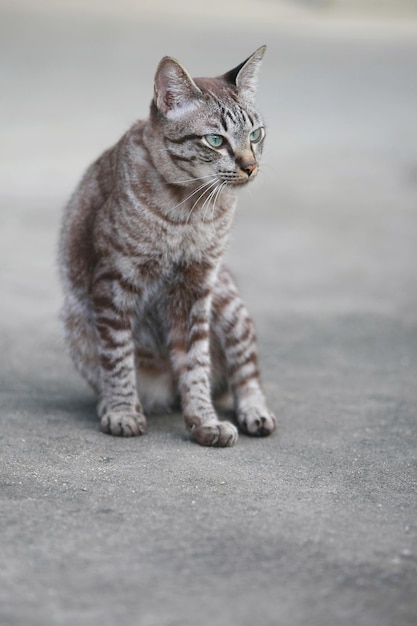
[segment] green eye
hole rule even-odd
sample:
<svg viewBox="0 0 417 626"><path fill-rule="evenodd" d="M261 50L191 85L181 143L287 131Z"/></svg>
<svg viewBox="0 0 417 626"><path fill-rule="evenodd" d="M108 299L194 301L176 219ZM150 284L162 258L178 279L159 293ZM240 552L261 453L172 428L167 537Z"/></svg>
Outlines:
<svg viewBox="0 0 417 626"><path fill-rule="evenodd" d="M225 140L221 135L214 134L210 134L205 136L205 138L207 142L210 146L214 148L218 148L222 146L224 144Z"/></svg>
<svg viewBox="0 0 417 626"><path fill-rule="evenodd" d="M264 135L264 129L262 128L258 128L250 133L249 138L252 143L257 143L261 141L263 139Z"/></svg>

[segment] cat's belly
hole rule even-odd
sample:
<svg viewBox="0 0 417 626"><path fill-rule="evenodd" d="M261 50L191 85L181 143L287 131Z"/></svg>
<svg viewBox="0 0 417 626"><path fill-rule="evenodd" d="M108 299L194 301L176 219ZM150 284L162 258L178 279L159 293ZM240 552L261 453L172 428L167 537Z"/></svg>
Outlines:
<svg viewBox="0 0 417 626"><path fill-rule="evenodd" d="M166 325L163 321L164 309L159 298L158 305L155 300L152 306L149 302L146 307L138 303L135 319L133 334L136 374L136 384L143 407L146 412L152 411L167 410L175 404L178 396L177 384L169 357Z"/></svg>

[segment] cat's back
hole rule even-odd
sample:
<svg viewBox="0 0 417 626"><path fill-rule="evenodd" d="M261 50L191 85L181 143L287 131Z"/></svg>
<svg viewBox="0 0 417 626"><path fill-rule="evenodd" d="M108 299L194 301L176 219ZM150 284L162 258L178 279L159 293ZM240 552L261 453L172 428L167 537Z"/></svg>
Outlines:
<svg viewBox="0 0 417 626"><path fill-rule="evenodd" d="M85 286L89 272L96 262L95 239L94 233L97 220L103 220L104 216L103 208L115 192L117 182L120 177L120 153L132 150L132 140L140 147L143 122L137 122L115 145L105 151L89 166L65 208L60 234L58 259L61 275L67 285L72 288Z"/></svg>
<svg viewBox="0 0 417 626"><path fill-rule="evenodd" d="M93 264L94 249L92 236L97 213L104 204L111 193L114 147L106 151L94 162L88 168L65 208L60 234L58 259L61 276L66 287L76 287L81 285L85 280L88 267Z"/></svg>

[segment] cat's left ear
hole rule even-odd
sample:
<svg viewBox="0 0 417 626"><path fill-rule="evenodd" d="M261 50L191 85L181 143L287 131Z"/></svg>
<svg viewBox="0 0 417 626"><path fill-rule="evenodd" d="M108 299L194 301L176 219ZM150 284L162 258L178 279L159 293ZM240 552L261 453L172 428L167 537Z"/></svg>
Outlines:
<svg viewBox="0 0 417 626"><path fill-rule="evenodd" d="M238 89L240 95L246 100L252 103L254 103L256 93L257 79L258 74L263 57L267 47L264 45L259 48L246 60L235 68L224 74L222 78L231 84L235 85Z"/></svg>
<svg viewBox="0 0 417 626"><path fill-rule="evenodd" d="M154 101L158 109L168 118L174 118L191 111L198 105L200 101L201 91L186 70L177 60L170 57L164 57L159 64L155 75L154 92Z"/></svg>

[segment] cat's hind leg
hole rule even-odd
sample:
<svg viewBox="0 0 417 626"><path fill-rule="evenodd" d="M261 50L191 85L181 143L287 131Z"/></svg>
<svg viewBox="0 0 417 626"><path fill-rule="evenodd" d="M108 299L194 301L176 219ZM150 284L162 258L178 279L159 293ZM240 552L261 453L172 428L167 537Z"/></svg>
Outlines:
<svg viewBox="0 0 417 626"><path fill-rule="evenodd" d="M95 330L92 311L87 302L78 299L71 294L67 294L60 316L63 326L65 342L70 355L77 370L86 380L97 394L99 390L100 378L100 365L97 351Z"/></svg>
<svg viewBox="0 0 417 626"><path fill-rule="evenodd" d="M103 267L98 267L95 274L91 294L92 305L94 309L98 357L100 362L100 382L98 412L103 432L114 435L127 437L143 435L148 428L137 393L133 334L132 330L137 294L119 280L118 276Z"/></svg>
<svg viewBox="0 0 417 626"><path fill-rule="evenodd" d="M121 436L131 436L140 435L146 432L146 420L136 408L132 411L122 412L114 409L105 394L106 388L103 384L103 369L98 348L98 341L100 329L109 342L117 331L117 329L108 330L98 327L96 314L89 299L77 298L74 294L68 293L60 316L63 324L65 339L70 355L78 372L83 376L93 389L100 399L97 410L103 432Z"/></svg>
<svg viewBox="0 0 417 626"><path fill-rule="evenodd" d="M276 419L268 407L261 387L258 360L255 330L253 322L239 294L236 286L230 274L224 267L220 269L213 295L212 310L212 328L223 348L226 364L226 375L234 396L236 416L240 429L250 435L259 436L267 436L276 429Z"/></svg>

